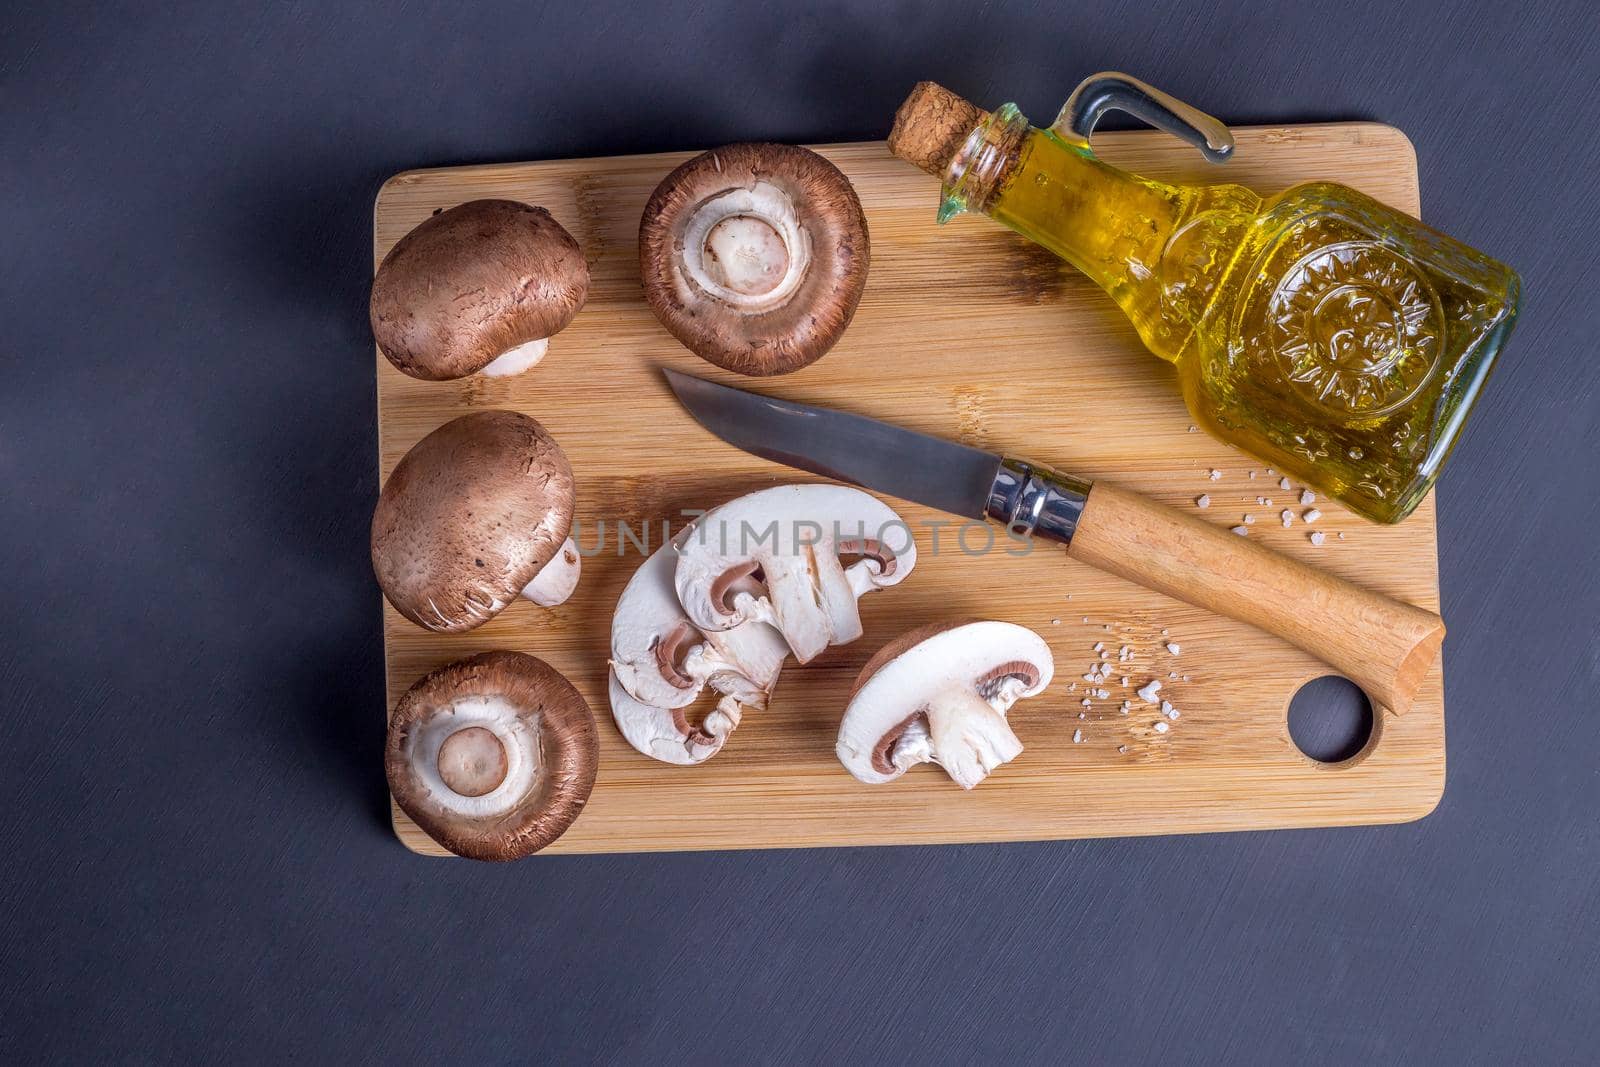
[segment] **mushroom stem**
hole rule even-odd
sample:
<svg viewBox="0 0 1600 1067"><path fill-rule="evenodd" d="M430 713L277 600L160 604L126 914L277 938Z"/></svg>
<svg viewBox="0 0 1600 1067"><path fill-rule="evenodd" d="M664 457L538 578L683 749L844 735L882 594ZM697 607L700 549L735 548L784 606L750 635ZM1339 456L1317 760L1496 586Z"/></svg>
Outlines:
<svg viewBox="0 0 1600 1067"><path fill-rule="evenodd" d="M557 552L522 591L522 596L543 607L554 607L566 601L572 594L578 582L581 569L581 559L575 542L569 536Z"/></svg>
<svg viewBox="0 0 1600 1067"><path fill-rule="evenodd" d="M507 377L521 374L538 364L545 357L548 347L548 338L540 338L508 349L484 366L479 373L489 377Z"/></svg>
<svg viewBox="0 0 1600 1067"><path fill-rule="evenodd" d="M1013 759L1023 751L1023 745L1011 729L1004 715L970 688L960 686L941 690L930 700L926 712L929 724L929 733L936 760L962 789L972 789L997 767Z"/></svg>

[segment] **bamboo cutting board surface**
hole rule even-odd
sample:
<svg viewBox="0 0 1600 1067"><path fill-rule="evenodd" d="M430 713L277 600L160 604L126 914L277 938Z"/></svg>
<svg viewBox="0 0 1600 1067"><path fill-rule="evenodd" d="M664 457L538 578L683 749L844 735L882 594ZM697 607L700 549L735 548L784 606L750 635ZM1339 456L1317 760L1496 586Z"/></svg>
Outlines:
<svg viewBox="0 0 1600 1067"><path fill-rule="evenodd" d="M1403 718L1380 714L1366 749L1341 765L1319 764L1299 753L1287 731L1287 704L1304 682L1330 672L1284 642L1069 561L1058 548L1014 556L965 552L946 517L890 498L918 536L918 567L902 584L861 600L866 635L801 668L790 659L770 708L749 715L717 757L684 769L648 759L627 746L611 721L606 693L610 612L642 556L631 542L620 542L617 522L660 542L662 520L679 529L684 509L703 509L762 486L815 479L741 453L700 429L663 385L663 365L783 397L864 413L918 430L1019 453L1072 472L1122 484L1226 527L1252 513L1251 538L1361 584L1437 610L1435 512L1432 497L1400 527L1378 527L1318 499L1320 549L1300 522L1286 530L1276 518L1285 505L1301 511L1262 464L1192 429L1170 367L1147 353L1108 297L1056 258L982 217L935 224L936 182L891 156L881 142L820 147L853 180L870 222L871 271L859 312L840 343L822 360L787 378L743 380L708 365L677 345L641 300L635 241L643 203L662 176L693 153L407 171L385 183L375 203L374 265L402 235L436 210L483 196L545 205L583 246L593 273L588 305L551 344L548 357L526 376L416 382L377 357L381 479L420 437L457 415L490 407L525 411L545 424L567 452L576 472L580 545L586 556L577 593L549 610L519 601L488 624L465 635L428 634L383 605L390 708L421 674L460 657L495 648L532 652L560 670L583 692L597 718L602 752L598 781L583 815L547 852L633 851L1024 840L1392 822L1430 813L1443 791L1445 765L1442 676L1438 664ZM1026 750L965 794L932 765L869 787L850 778L832 753L846 692L874 650L903 631L945 617L995 617L1035 628L1056 657L1056 681L1041 697L1019 703L1009 714ZM1394 128L1368 123L1237 129L1238 149L1226 169L1212 167L1179 141L1151 131L1096 136L1097 152L1132 171L1167 180L1237 181L1264 192L1327 177L1416 215L1419 210L1415 153ZM1098 641L1134 658L1113 671L1109 699L1081 703ZM1182 717L1156 732L1158 715L1131 691L1159 677ZM410 849L445 854L396 808L395 832ZM968 533L964 548L981 553L984 537ZM1211 507L1197 512L1196 497L1210 494Z"/></svg>

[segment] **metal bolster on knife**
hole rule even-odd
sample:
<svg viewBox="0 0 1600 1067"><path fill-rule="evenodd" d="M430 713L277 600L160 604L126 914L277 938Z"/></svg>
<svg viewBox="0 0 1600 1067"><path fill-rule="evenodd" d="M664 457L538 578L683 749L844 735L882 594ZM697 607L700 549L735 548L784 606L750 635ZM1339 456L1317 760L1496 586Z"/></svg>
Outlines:
<svg viewBox="0 0 1600 1067"><path fill-rule="evenodd" d="M1064 544L1069 544L1078 524L1092 485L1091 481L1059 472L1049 467L1013 457L1003 456L985 505L985 515L1003 524L1019 536L1036 536Z"/></svg>

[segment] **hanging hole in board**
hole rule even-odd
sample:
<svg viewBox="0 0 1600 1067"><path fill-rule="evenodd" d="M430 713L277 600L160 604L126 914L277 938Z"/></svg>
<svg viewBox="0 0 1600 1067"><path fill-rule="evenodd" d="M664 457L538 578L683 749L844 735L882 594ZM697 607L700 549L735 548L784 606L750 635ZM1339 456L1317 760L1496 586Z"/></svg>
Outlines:
<svg viewBox="0 0 1600 1067"><path fill-rule="evenodd" d="M1318 763L1335 764L1353 759L1367 748L1374 735L1374 711L1365 693L1347 678L1329 675L1312 679L1300 687L1291 699L1288 709L1288 725L1291 738L1300 752Z"/></svg>

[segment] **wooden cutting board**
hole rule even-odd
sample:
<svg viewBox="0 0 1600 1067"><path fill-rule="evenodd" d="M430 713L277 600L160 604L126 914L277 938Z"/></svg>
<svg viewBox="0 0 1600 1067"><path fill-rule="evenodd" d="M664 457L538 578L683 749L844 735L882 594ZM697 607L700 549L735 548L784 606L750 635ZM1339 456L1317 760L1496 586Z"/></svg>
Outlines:
<svg viewBox="0 0 1600 1067"><path fill-rule="evenodd" d="M610 617L621 589L642 558L630 543L619 556L616 524L680 527L683 509L703 509L759 487L810 479L716 441L675 404L657 369L664 365L1010 452L1136 489L1225 527L1252 513L1251 538L1356 582L1437 610L1435 511L1431 497L1400 527L1377 527L1319 499L1327 544L1312 546L1303 523L1280 525L1282 507L1304 510L1258 462L1192 429L1170 366L1145 352L1111 300L1056 258L979 216L935 226L936 183L872 142L818 147L853 180L869 220L873 260L864 299L842 342L817 364L782 379L740 381L687 353L654 319L641 299L636 254L637 223L649 192L685 153L412 171L389 180L376 198L374 262L429 213L478 197L506 197L545 205L581 242L594 274L588 304L535 371L518 378L431 383L409 379L377 357L381 479L423 434L469 410L510 407L538 418L565 448L576 474L584 569L577 595L553 611L520 602L470 634L432 635L383 606L389 706L425 671L489 648L523 650L550 661L582 690L600 725L601 769L586 811L547 852L597 852L992 841L1398 822L1427 815L1442 796L1445 768L1442 675L1437 665L1407 716L1380 715L1366 749L1340 765L1314 763L1290 741L1285 709L1299 686L1328 672L1317 661L1276 639L1097 572L1044 547L1027 557L965 554L947 526L935 552L928 522L946 517L891 499L918 535L918 567L902 585L862 599L865 636L802 667L789 663L767 712L749 715L719 756L696 768L671 767L635 753L612 725L606 693ZM858 784L832 752L847 689L872 652L904 630L948 616L985 616L1027 625L1049 640L1057 660L1057 681L1044 696L1017 704L1009 717L1027 750L969 795L931 765L884 786ZM1238 149L1225 170L1209 166L1191 148L1157 132L1105 133L1096 150L1113 162L1158 179L1241 182L1265 193L1314 177L1341 181L1415 215L1419 209L1415 153L1402 133L1379 124L1347 124L1237 129ZM1081 706L1095 643L1134 649L1109 684L1110 697ZM1132 690L1155 676L1181 714L1164 734ZM444 852L395 808L395 831L410 849Z"/></svg>

